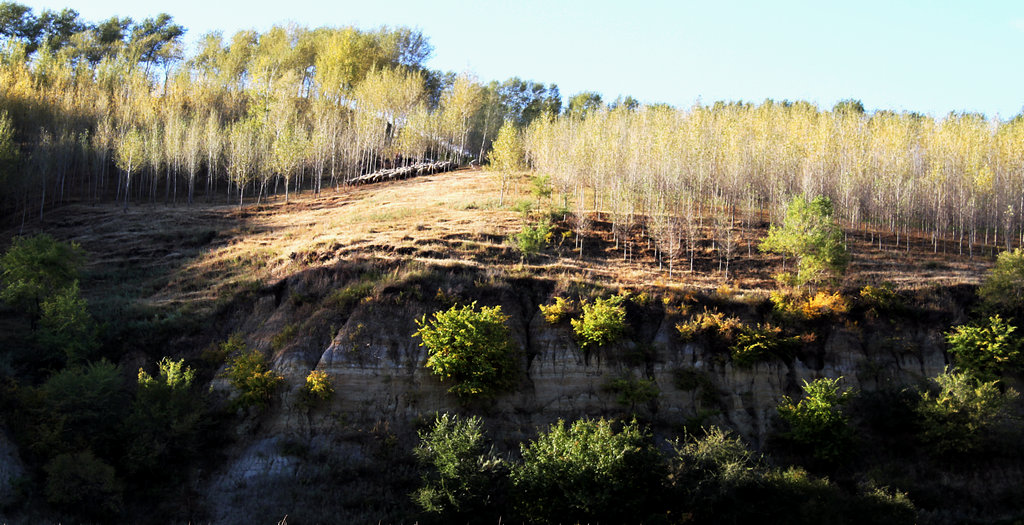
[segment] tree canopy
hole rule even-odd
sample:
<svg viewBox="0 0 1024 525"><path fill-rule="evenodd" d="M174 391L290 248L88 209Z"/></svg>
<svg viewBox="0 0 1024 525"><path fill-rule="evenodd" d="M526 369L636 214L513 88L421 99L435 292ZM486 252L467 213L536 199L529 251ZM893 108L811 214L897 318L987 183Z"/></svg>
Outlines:
<svg viewBox="0 0 1024 525"><path fill-rule="evenodd" d="M798 272L795 280L800 284L816 284L828 281L834 281L841 276L849 262L849 255L845 247L842 231L834 220L832 203L829 198L820 196L808 201L803 197L798 195L792 199L787 207L785 218L782 226L772 225L766 238L759 247L764 251L778 253L798 259Z"/></svg>
<svg viewBox="0 0 1024 525"><path fill-rule="evenodd" d="M58 241L48 234L43 233L30 237L18 237L0 259L0 299L24 308L33 316L38 315L40 306L45 299L57 292L70 286L77 281L79 272L84 261L84 251L75 243L66 243Z"/></svg>

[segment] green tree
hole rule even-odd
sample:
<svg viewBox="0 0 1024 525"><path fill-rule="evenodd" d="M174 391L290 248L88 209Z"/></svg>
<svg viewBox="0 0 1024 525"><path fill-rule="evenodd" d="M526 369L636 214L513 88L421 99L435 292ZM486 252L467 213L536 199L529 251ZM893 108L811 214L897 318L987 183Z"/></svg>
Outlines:
<svg viewBox="0 0 1024 525"><path fill-rule="evenodd" d="M781 227L773 224L770 228L768 236L760 245L761 251L777 253L798 259L797 283L815 285L828 281L834 282L844 273L850 258L843 241L842 231L833 218L833 206L830 198L819 196L808 202L804 197L798 195L791 200L787 207L784 223Z"/></svg>
<svg viewBox="0 0 1024 525"><path fill-rule="evenodd" d="M593 303L586 302L582 304L583 315L578 319L572 319L571 324L577 340L583 350L587 350L613 343L621 338L625 331L626 325L625 295L614 295L607 298L599 298Z"/></svg>
<svg viewBox="0 0 1024 525"><path fill-rule="evenodd" d="M669 489L678 496L680 511L694 513L699 520L708 520L715 515L721 515L728 503L733 503L736 493L746 486L753 485L761 474L763 467L741 438L717 427L703 428L701 436L689 435L683 443L677 439L673 444L674 454L669 462Z"/></svg>
<svg viewBox="0 0 1024 525"><path fill-rule="evenodd" d="M617 432L611 420L578 420L569 426L560 420L528 444L521 445L522 461L512 469L512 479L516 492L516 503L523 518L531 523L639 523L656 514L665 472L663 458L654 445L649 432L635 421L625 424Z"/></svg>
<svg viewBox="0 0 1024 525"><path fill-rule="evenodd" d="M939 454L971 452L980 448L992 435L994 429L1007 418L1009 403L1019 396L1014 389L1001 390L997 381L983 381L966 372L947 371L933 379L937 389L922 392L916 411L921 421L921 438Z"/></svg>
<svg viewBox="0 0 1024 525"><path fill-rule="evenodd" d="M15 173L19 156L18 147L14 135L15 130L11 118L6 110L0 110L0 188L7 188L12 177Z"/></svg>
<svg viewBox="0 0 1024 525"><path fill-rule="evenodd" d="M1005 372L1016 369L1021 361L1021 342L1020 337L1013 335L1017 329L996 315L979 324L958 326L944 335L950 346L949 352L954 355L959 368L975 373L978 378L991 380Z"/></svg>
<svg viewBox="0 0 1024 525"><path fill-rule="evenodd" d="M423 478L423 484L413 495L413 499L424 512L443 523L496 523L500 521L504 504L503 497L507 490L508 480L508 465L487 445L482 420L478 417L463 418L445 413L436 417L432 428L419 432L420 442L413 452L420 463L427 471Z"/></svg>
<svg viewBox="0 0 1024 525"><path fill-rule="evenodd" d="M848 450L852 442L852 430L843 408L851 396L851 391L840 391L839 383L842 378L820 378L809 383L804 381L803 389L806 395L797 402L786 396L777 408L779 416L790 425L785 437L799 445L807 447L815 458L828 462L833 462L841 458Z"/></svg>
<svg viewBox="0 0 1024 525"><path fill-rule="evenodd" d="M624 96L620 95L608 106L610 110L622 109L628 111L636 111L640 106L640 101L629 95Z"/></svg>
<svg viewBox="0 0 1024 525"><path fill-rule="evenodd" d="M44 10L40 15L37 23L40 30L40 44L52 53L68 45L74 35L86 30L86 24L81 21L78 12L72 9L66 8L60 11Z"/></svg>
<svg viewBox="0 0 1024 525"><path fill-rule="evenodd" d="M527 126L546 111L558 115L561 105L561 101L557 86L552 84L547 87L540 83L532 81L524 81L517 77L513 77L496 86L496 93L504 112L505 119L510 120L521 128Z"/></svg>
<svg viewBox="0 0 1024 525"><path fill-rule="evenodd" d="M42 28L37 18L30 7L14 2L1 2L0 7L0 36L5 38L22 42L26 47L26 52L31 53L38 47L38 43Z"/></svg>
<svg viewBox="0 0 1024 525"><path fill-rule="evenodd" d="M998 313L1019 323L1024 319L1024 250L1019 248L1012 251L1004 251L999 254L995 264L988 272L978 291L978 295L982 302L982 309L988 313Z"/></svg>
<svg viewBox="0 0 1024 525"><path fill-rule="evenodd" d="M501 178L501 190L499 200L499 206L503 205L504 196L513 178L526 167L524 162L525 152L518 130L511 120L507 120L499 130L488 157L490 169L497 172Z"/></svg>
<svg viewBox="0 0 1024 525"><path fill-rule="evenodd" d="M866 112L862 102L860 100L852 99L845 99L837 102L833 107L833 112L839 114L861 116Z"/></svg>
<svg viewBox="0 0 1024 525"><path fill-rule="evenodd" d="M122 448L120 426L127 412L129 399L119 367L105 360L87 365L68 368L54 374L41 387L46 414L53 417L55 425L46 433L50 435L52 451L90 449L105 458L116 457Z"/></svg>
<svg viewBox="0 0 1024 525"><path fill-rule="evenodd" d="M155 17L147 18L133 27L129 40L129 44L139 61L147 63L147 67L159 61L166 61L180 53L179 43L186 30L183 26L173 23L173 17L165 13L161 13Z"/></svg>
<svg viewBox="0 0 1024 525"><path fill-rule="evenodd" d="M39 319L41 303L55 293L69 287L78 279L78 275L85 258L84 251L75 243L65 243L58 241L48 234L43 233L30 237L18 237L0 260L0 282L3 288L0 292L0 299L24 309L31 317L34 323Z"/></svg>
<svg viewBox="0 0 1024 525"><path fill-rule="evenodd" d="M123 191L124 201L124 209L127 210L131 190L132 174L144 165L145 160L146 144L144 136L138 129L134 127L116 135L114 145L114 156L117 167L125 173Z"/></svg>
<svg viewBox="0 0 1024 525"><path fill-rule="evenodd" d="M82 452L59 454L45 465L46 479L45 494L48 502L68 512L82 516L90 521L111 522L122 511L123 488L114 468L88 450Z"/></svg>
<svg viewBox="0 0 1024 525"><path fill-rule="evenodd" d="M569 99L568 106L566 110L566 115L571 118L584 118L591 113L600 109L603 104L601 95L595 92L582 92L573 96Z"/></svg>
<svg viewBox="0 0 1024 525"><path fill-rule="evenodd" d="M476 302L461 307L457 305L446 311L435 312L429 321L426 315L415 322L419 328L412 336L421 338L421 345L429 349L426 367L430 369L444 381L453 383L447 391L460 397L491 397L514 384L517 370L514 354L515 347L506 323L509 317L502 313L501 306L476 308Z"/></svg>
<svg viewBox="0 0 1024 525"><path fill-rule="evenodd" d="M37 340L47 354L63 353L68 364L83 364L98 346L97 329L95 322L87 309L87 303L79 294L78 281L74 281L71 285L51 295L42 304Z"/></svg>

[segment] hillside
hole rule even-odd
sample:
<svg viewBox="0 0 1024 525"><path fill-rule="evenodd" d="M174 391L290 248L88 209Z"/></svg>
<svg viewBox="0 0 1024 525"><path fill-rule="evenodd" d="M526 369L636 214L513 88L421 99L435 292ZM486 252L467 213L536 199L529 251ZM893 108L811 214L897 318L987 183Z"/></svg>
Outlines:
<svg viewBox="0 0 1024 525"><path fill-rule="evenodd" d="M639 226L630 231L633 247L628 260L616 249L609 222L596 213L582 259L575 255L569 238L552 240L553 246L535 259L522 263L508 238L522 227L522 218L510 208L517 201L530 198L527 178L519 179L517 195L507 196L505 206L498 207L499 178L478 169L374 185L325 189L321 196L308 193L293 196L287 205L281 197L259 207L198 203L191 207L154 204L133 205L123 212L117 205L71 204L25 225L24 234L46 230L61 239L80 243L89 254L89 277L84 290L98 300L109 294L112 286L126 287L147 306L166 307L188 303L207 306L242 285L269 285L302 270L329 265L356 257L486 267L501 273L513 271L539 276L592 280L610 288L621 286L679 287L710 292L724 283L742 291L766 292L776 286L771 276L782 266L781 258L757 251L757 243L767 234L767 222L747 230L739 219L734 223L741 239L729 279L719 270L719 259L708 231L704 232L694 272L688 272L685 252L675 263L683 269L670 278L665 260L660 269L651 243ZM912 251L894 248L892 236L850 235L848 241L854 257L843 287L888 281L907 291L929 286L975 285L991 263L994 246L975 258L959 254L953 242L933 252L930 241L923 236L915 240ZM21 228L9 228L3 235L6 240L17 234Z"/></svg>
<svg viewBox="0 0 1024 525"><path fill-rule="evenodd" d="M271 367L285 379L266 410L222 411L212 422L218 437L204 444L187 484L161 498L169 513L218 522L248 522L258 516L289 516L289 523L319 522L343 515L353 521L402 521L415 512L407 494L416 488L419 471L409 452L434 413L482 414L498 449L508 451L558 419L640 417L659 439L669 439L709 424L730 428L753 446L782 460L801 462L801 453L780 444L776 406L784 396L799 397L803 380L842 376L848 388L882 397L941 373L949 361L940 334L968 317L974 289L993 259L952 254L955 244L933 251L924 237L910 251L893 249L890 238L849 236L852 263L842 283L848 308L815 320L791 321L785 327L804 341L791 353L740 366L715 337L680 338L677 326L703 311L720 312L744 326L781 322L768 297L783 260L755 249L768 230L765 222L749 230L737 223L741 244L726 280L712 241L703 242L690 273L682 256L671 277L638 227L629 233L629 258L617 247L609 224L596 213L580 259L564 224L556 222L550 246L525 261L508 240L523 224L511 203L530 198L525 177L499 207L499 177L477 169L299 195L258 206L198 203L191 207L70 204L27 224L26 233L41 231L81 244L89 256L81 287L95 317L105 325L103 354L128 376L167 355L185 359L211 387L213 405L225 410L235 396L217 348L233 334L268 357ZM503 307L517 348L520 374L511 390L490 402L464 404L423 367L427 354L414 337L416 319L435 311L472 302ZM939 468L923 455L893 456L883 449L858 451L858 459L838 469L817 470L847 483L881 483L909 493L922 515L937 523L1006 514L1011 481L1024 475L1013 463L994 471L988 459L938 485L932 481ZM537 307L561 296L582 301L629 291L625 340L592 352L581 351L567 322L547 324ZM855 297L863 285L891 282L905 310L883 316ZM301 404L301 387L310 369L325 372L336 392L328 404L312 408ZM865 468L894 463L919 469L910 477L865 473ZM26 319L4 314L8 343L29 330ZM945 495L960 491L968 504L949 506ZM859 421L874 432L886 421L869 418ZM871 438L904 446L883 430ZM653 385L653 396L636 388ZM996 484L983 491L978 480Z"/></svg>

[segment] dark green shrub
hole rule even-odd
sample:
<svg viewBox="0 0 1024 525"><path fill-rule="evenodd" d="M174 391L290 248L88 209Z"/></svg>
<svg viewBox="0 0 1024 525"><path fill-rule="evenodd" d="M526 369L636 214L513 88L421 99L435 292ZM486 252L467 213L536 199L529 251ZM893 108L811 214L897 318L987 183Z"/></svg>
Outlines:
<svg viewBox="0 0 1024 525"><path fill-rule="evenodd" d="M502 459L496 456L486 442L480 417L463 418L445 413L437 417L432 427L419 433L420 443L414 450L414 454L426 471L422 480L422 486L413 494L413 498L422 511L439 522L446 523L498 523L502 514L503 499L508 487L508 466Z"/></svg>
<svg viewBox="0 0 1024 525"><path fill-rule="evenodd" d="M367 272L360 275L358 280L332 292L325 301L325 305L343 311L348 311L367 298L372 296L378 284L382 279L378 273L374 272Z"/></svg>
<svg viewBox="0 0 1024 525"><path fill-rule="evenodd" d="M626 328L626 311L623 303L627 297L626 295L614 295L607 298L598 298L592 303L586 302L582 304L582 316L578 319L572 319L571 323L578 343L583 350L604 346L618 341L624 333Z"/></svg>
<svg viewBox="0 0 1024 525"><path fill-rule="evenodd" d="M90 520L109 521L119 514L122 508L123 488L116 475L114 468L94 455L90 450L78 453L57 455L45 465L46 479L45 495L49 503L63 510Z"/></svg>
<svg viewBox="0 0 1024 525"><path fill-rule="evenodd" d="M553 188L551 184L551 176L549 175L535 174L530 180L531 192L538 202L550 199L553 191Z"/></svg>
<svg viewBox="0 0 1024 525"><path fill-rule="evenodd" d="M271 347L275 352L280 350L294 338L298 332L298 324L293 323L287 325L282 331L272 337L271 342Z"/></svg>
<svg viewBox="0 0 1024 525"><path fill-rule="evenodd" d="M1010 402L1019 395L1012 388L1001 392L997 381L982 381L965 372L948 371L933 379L938 389L923 392L917 408L921 426L921 437L936 453L943 454L956 452L967 453L979 449L986 439L992 437L993 432L1009 415L1007 410Z"/></svg>
<svg viewBox="0 0 1024 525"><path fill-rule="evenodd" d="M709 515L721 500L728 499L743 485L752 483L759 474L760 461L739 437L717 427L703 428L701 436L689 436L682 443L677 439L673 444L675 454L669 462L669 485L674 494L686 503L679 510Z"/></svg>
<svg viewBox="0 0 1024 525"><path fill-rule="evenodd" d="M78 278L79 272L85 258L84 251L75 243L67 244L56 240L48 234L43 233L32 237L16 237L11 247L0 258L0 299L13 305L20 307L30 315L34 322L38 317L42 302L56 292L72 285Z"/></svg>
<svg viewBox="0 0 1024 525"><path fill-rule="evenodd" d="M1012 371L1021 364L1021 339L1013 334L1017 329L996 315L979 324L958 326L944 335L950 346L949 352L954 355L959 368L973 372L981 379L992 379L1006 371Z"/></svg>
<svg viewBox="0 0 1024 525"><path fill-rule="evenodd" d="M226 375L230 384L239 395L234 401L235 406L241 408L255 407L264 408L269 404L278 388L283 384L284 378L269 367L265 357L262 353L255 349L251 351L245 351L233 358L226 371Z"/></svg>
<svg viewBox="0 0 1024 525"><path fill-rule="evenodd" d="M978 295L982 302L981 307L988 314L1000 314L1019 323L1024 321L1024 250L1019 248L1012 251L1005 251L999 254L995 264L988 273L978 290Z"/></svg>
<svg viewBox="0 0 1024 525"><path fill-rule="evenodd" d="M790 467L785 469L772 469L762 474L756 485L742 491L739 498L729 502L728 506L718 506L723 512L715 515L716 520L727 516L735 522L752 523L776 523L790 525L817 525L822 523L858 525L868 523L882 525L911 525L917 522L916 509L905 493L866 483L859 487L845 490L825 478L812 477L804 468Z"/></svg>
<svg viewBox="0 0 1024 525"><path fill-rule="evenodd" d="M534 441L521 446L522 462L512 469L512 478L516 491L518 510L524 520L531 523L640 523L657 514L665 471L662 457L653 444L649 433L635 421L624 425L617 433L611 421L603 420L578 420L568 427L562 420L556 423Z"/></svg>
<svg viewBox="0 0 1024 525"><path fill-rule="evenodd" d="M454 306L449 310L435 312L429 321L426 316L416 321L419 328L412 336L421 338L421 346L427 347L429 356L425 365L444 381L453 383L448 392L460 397L490 397L514 385L517 368L514 356L514 345L506 322L509 317L503 314L500 306L476 308L476 302L462 307Z"/></svg>
<svg viewBox="0 0 1024 525"><path fill-rule="evenodd" d="M534 202L529 200L524 199L516 202L512 207L512 211L519 212L524 222L529 220L534 208Z"/></svg>
<svg viewBox="0 0 1024 525"><path fill-rule="evenodd" d="M657 398L660 392L656 382L651 379L637 378L630 374L626 377L616 378L609 381L603 386L606 390L615 394L617 403L633 408L638 404L644 404Z"/></svg>
<svg viewBox="0 0 1024 525"><path fill-rule="evenodd" d="M787 396L777 408L779 415L790 426L785 436L796 444L808 448L813 457L826 462L832 462L841 458L848 450L852 442L852 431L843 408L851 396L850 391L840 391L839 383L842 378L820 378L809 383L805 381L803 389L806 395L796 403Z"/></svg>
<svg viewBox="0 0 1024 525"><path fill-rule="evenodd" d="M551 232L551 223L547 218L543 218L533 223L524 224L523 229L518 233L513 236L513 242L516 249L525 260L537 254L547 245L548 237Z"/></svg>
<svg viewBox="0 0 1024 525"><path fill-rule="evenodd" d="M698 400L705 405L710 406L718 403L718 391L708 373L698 369L686 367L674 369L672 377L674 386L679 390L695 392Z"/></svg>
<svg viewBox="0 0 1024 525"><path fill-rule="evenodd" d="M122 448L119 429L129 406L129 394L125 388L120 368L106 361L101 361L85 366L68 368L54 374L40 387L47 415L55 417L58 423L47 438L53 440L50 446L57 449L78 450L89 448L104 457L111 457Z"/></svg>
<svg viewBox="0 0 1024 525"><path fill-rule="evenodd" d="M86 361L98 346L97 329L95 322L88 311L86 301L80 297L78 284L76 280L68 287L54 293L42 302L37 341L44 351L49 354L62 354L68 364L80 364Z"/></svg>
<svg viewBox="0 0 1024 525"><path fill-rule="evenodd" d="M801 468L774 469L751 451L739 438L717 428L704 429L701 437L689 436L684 443L675 442L675 453L669 464L668 489L672 497L669 501L668 514L688 523L751 523L810 524L829 523L858 525L862 523L915 524L916 510L905 494L867 484L852 493L832 484L826 479L814 478Z"/></svg>

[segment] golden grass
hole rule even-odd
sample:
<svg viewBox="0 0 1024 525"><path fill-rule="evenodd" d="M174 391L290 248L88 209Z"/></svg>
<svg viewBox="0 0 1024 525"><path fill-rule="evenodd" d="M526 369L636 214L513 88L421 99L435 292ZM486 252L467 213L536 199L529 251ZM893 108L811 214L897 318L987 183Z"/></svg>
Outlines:
<svg viewBox="0 0 1024 525"><path fill-rule="evenodd" d="M329 265L354 257L409 260L442 265L463 265L523 277L539 276L554 279L557 290L564 291L570 282L595 282L609 288L652 286L669 292L683 290L727 294L765 293L776 286L771 276L781 269L781 259L744 248L764 234L764 230L739 230L740 246L728 278L718 270L717 255L708 242L698 248L697 272L690 272L686 253L675 258L675 271L669 277L667 260L660 270L651 247L638 228L630 232L634 255L627 260L611 239L610 225L597 214L581 261L569 241L547 249L543 256L523 264L505 239L523 226L520 214L511 210L512 203L528 198L528 184L518 183L505 197L505 207L498 207L499 176L479 170L460 171L374 185L329 189L318 195L307 193L292 196L287 205L281 197L256 205L198 204L193 207L139 204L124 212L115 204L64 206L48 215L45 223L30 224L28 229L45 230L83 245L90 254L90 266L95 270L106 268L138 269L140 294L150 304L211 303L246 286L271 283L310 268ZM992 258L936 254L919 247L909 254L899 250L878 250L876 245L850 235L854 261L845 282L854 287L888 281L903 289L944 284L977 283ZM109 277L96 279L89 294L109 293L103 288L123 285L123 272L109 272ZM13 229L0 237L14 236Z"/></svg>

